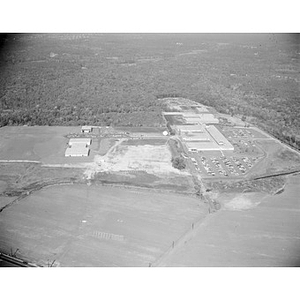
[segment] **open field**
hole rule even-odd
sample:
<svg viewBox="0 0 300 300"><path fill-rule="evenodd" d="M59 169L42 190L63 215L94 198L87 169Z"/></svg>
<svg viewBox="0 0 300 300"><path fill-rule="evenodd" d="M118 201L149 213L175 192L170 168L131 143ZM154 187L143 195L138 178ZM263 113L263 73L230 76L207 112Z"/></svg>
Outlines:
<svg viewBox="0 0 300 300"><path fill-rule="evenodd" d="M64 183L81 182L85 180L83 170L80 168L65 168L45 167L40 164L32 163L0 163L0 180L1 186L0 195L7 196L5 198L9 199L13 196L18 196L25 193L40 189L45 186L50 185Z"/></svg>
<svg viewBox="0 0 300 300"><path fill-rule="evenodd" d="M0 160L24 160L39 161L43 163L50 164L65 163L88 162L93 160L93 143L91 147L91 155L85 158L67 157L64 156L67 145L69 139L64 136L66 135L80 132L80 127L63 127L41 126L8 126L0 128Z"/></svg>
<svg viewBox="0 0 300 300"><path fill-rule="evenodd" d="M300 169L300 153L290 149L278 142L267 140L261 140L256 143L267 153L267 158L265 161L266 164L264 166L269 174L271 172L286 171Z"/></svg>
<svg viewBox="0 0 300 300"><path fill-rule="evenodd" d="M97 154L101 155L105 155L109 150L115 143L118 140L114 139L104 138L99 141L99 145L97 150Z"/></svg>
<svg viewBox="0 0 300 300"><path fill-rule="evenodd" d="M25 198L1 212L0 225L0 250L7 253L18 248L18 256L40 264L46 265L55 261L54 266L147 266L155 261L182 235L191 228L192 223L202 219L207 213L207 207L196 198L176 195L100 186L74 185L68 186L51 187L35 193Z"/></svg>
<svg viewBox="0 0 300 300"><path fill-rule="evenodd" d="M283 193L271 196L261 193L239 194L234 197L230 196L226 198L224 195L219 198L223 208L216 213L208 216L194 235L194 239L190 240L162 262L161 266L274 266L300 266L300 236L299 232L300 222L300 206L299 202L300 184L300 175L290 177Z"/></svg>
<svg viewBox="0 0 300 300"><path fill-rule="evenodd" d="M166 190L172 192L184 193L191 194L195 194L194 183L191 175L185 173L181 174L172 173L165 176L157 174L152 174L145 171L141 171L127 170L128 171L102 172L96 173L91 180L91 182L98 183L122 185L123 187L130 186L138 187L149 188L154 191L157 189L160 190Z"/></svg>

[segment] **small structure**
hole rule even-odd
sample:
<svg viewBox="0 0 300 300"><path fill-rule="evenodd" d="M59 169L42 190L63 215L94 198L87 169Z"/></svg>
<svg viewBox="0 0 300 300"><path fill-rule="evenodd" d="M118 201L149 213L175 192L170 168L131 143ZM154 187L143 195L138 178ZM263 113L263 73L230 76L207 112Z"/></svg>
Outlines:
<svg viewBox="0 0 300 300"><path fill-rule="evenodd" d="M92 126L82 126L81 131L83 133L88 133L92 132L93 128Z"/></svg>
<svg viewBox="0 0 300 300"><path fill-rule="evenodd" d="M85 144L83 145L87 146L91 145L92 139L90 138L71 138L69 141L69 146L71 146L75 144Z"/></svg>

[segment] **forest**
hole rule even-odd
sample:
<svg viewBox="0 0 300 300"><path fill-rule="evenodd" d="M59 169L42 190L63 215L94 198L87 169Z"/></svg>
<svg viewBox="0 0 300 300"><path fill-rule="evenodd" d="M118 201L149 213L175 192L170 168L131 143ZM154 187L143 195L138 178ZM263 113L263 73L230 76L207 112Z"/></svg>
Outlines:
<svg viewBox="0 0 300 300"><path fill-rule="evenodd" d="M1 36L0 67L0 126L13 125L47 125L51 126L70 125L165 126L161 113L164 107L159 99L164 95L181 96L215 108L219 112L238 116L268 132L283 141L300 149L299 48L299 35L289 34L246 34L242 35L226 34L10 34Z"/></svg>

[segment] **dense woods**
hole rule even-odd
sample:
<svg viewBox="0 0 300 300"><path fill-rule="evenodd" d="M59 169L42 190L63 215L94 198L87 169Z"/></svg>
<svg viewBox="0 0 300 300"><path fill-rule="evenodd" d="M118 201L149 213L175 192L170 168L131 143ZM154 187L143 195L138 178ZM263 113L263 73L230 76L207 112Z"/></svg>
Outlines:
<svg viewBox="0 0 300 300"><path fill-rule="evenodd" d="M79 125L160 126L164 124L161 113L164 108L158 99L167 96L181 96L213 107L220 112L239 116L248 122L254 124L293 146L300 148L300 126L299 71L299 35L249 35L141 34L27 34L1 36L0 79L0 126L13 125Z"/></svg>

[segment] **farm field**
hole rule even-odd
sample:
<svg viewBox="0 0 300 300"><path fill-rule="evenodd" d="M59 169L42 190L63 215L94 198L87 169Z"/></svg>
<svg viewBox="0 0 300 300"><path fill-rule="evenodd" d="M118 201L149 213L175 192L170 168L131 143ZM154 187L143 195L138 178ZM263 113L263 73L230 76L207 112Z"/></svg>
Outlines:
<svg viewBox="0 0 300 300"><path fill-rule="evenodd" d="M223 208L215 214L209 215L202 224L194 235L193 239L188 241L181 247L176 250L160 264L163 266L257 266L261 267L266 266L300 266L300 236L299 232L300 222L300 204L299 200L300 186L300 176L290 176L288 182L283 192L277 195L268 195L261 193L250 193L231 195L222 194L219 199Z"/></svg>
<svg viewBox="0 0 300 300"><path fill-rule="evenodd" d="M8 253L19 249L17 256L46 266L54 261L54 266L147 266L155 261L182 235L191 228L191 224L204 218L207 213L207 207L195 197L182 196L168 193L164 194L139 190L125 189L101 186L73 185L52 187L34 193L2 211L0 221L0 251Z"/></svg>

